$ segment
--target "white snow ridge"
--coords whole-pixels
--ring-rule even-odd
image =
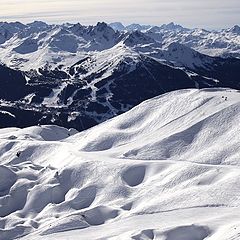
[[[51,240],[80,239],[122,239],[197,240],[240,240],[240,110],[240,91],[226,89],[211,89],[195,90],[191,89],[172,92],[146,101],[128,112],[81,133],[55,126],[37,126],[24,129],[10,128],[0,130],[0,240],[15,239]]]

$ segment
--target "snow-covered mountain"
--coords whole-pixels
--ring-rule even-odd
[[[80,133],[76,131],[55,126],[37,126],[23,129],[15,128],[0,129],[0,240],[23,239],[40,240],[61,239],[134,239],[201,240],[205,239],[220,240],[239,239],[240,189],[239,152],[240,146],[239,137],[240,91],[216,88],[200,90],[193,89],[176,91],[153,98],[141,104],[130,111],[86,131]]]
[[[43,67],[49,62],[52,64],[65,64],[69,61],[72,63],[76,62],[79,58],[89,52],[100,51],[111,48],[117,43],[119,42],[120,33],[117,33],[105,23],[99,23],[95,26],[83,26],[79,24],[48,25],[46,23],[38,22],[34,22],[34,23],[23,25],[22,30],[17,31],[12,37],[1,44],[0,47],[1,52],[0,57],[1,61],[9,66],[23,70],[37,69],[39,67]]]
[[[209,31],[202,29],[188,29],[173,23],[156,26],[133,24],[126,27],[120,23],[108,24],[101,22],[94,26],[66,23],[59,25],[50,25],[40,21],[27,24],[0,22],[0,210],[0,240],[24,239],[151,239],[180,240],[220,240],[239,239],[240,190],[239,156],[240,81],[240,37],[239,25],[219,31]]]
[[[40,124],[56,124],[67,127],[72,127],[79,130],[83,130],[102,122],[127,111],[141,102],[157,95],[179,89],[213,87],[228,87],[240,89],[240,84],[238,74],[240,70],[240,60],[234,59],[217,59],[203,55],[194,51],[194,57],[200,61],[199,65],[184,67],[190,62],[184,62],[181,67],[176,67],[173,62],[161,61],[146,54],[138,53],[133,48],[121,43],[111,48],[106,50],[93,53],[83,57],[79,61],[68,67],[61,65],[55,68],[48,66],[35,70],[24,72],[13,70],[5,66],[0,66],[0,73],[2,77],[2,81],[0,81],[0,97],[1,95],[0,110],[5,114],[1,114],[0,125],[2,127],[14,126],[19,127],[23,127]],[[176,60],[175,52],[175,46],[170,46],[168,51],[163,52],[169,60]],[[189,49],[186,52],[184,47],[184,51],[179,53],[187,53],[191,55],[193,50]],[[171,50],[173,54],[167,56]],[[196,69],[194,73],[192,69]]]
[[[191,36],[197,33],[202,36],[219,34],[223,38],[233,36],[238,37],[238,26],[219,32],[212,32],[187,29],[173,23],[163,25],[159,27],[143,26],[136,24],[131,25],[121,31],[115,30],[110,26],[120,27],[120,22],[109,25],[103,22],[93,26],[84,26],[79,23],[75,24],[66,23],[61,25],[49,25],[40,21],[27,24],[15,23],[0,23],[1,42],[0,47],[0,59],[2,63],[0,67],[0,108],[1,112],[0,127],[10,126],[23,127],[40,124],[56,124],[66,127],[72,127],[83,130],[127,111],[141,102],[150,98],[170,91],[187,88],[226,87],[240,89],[239,75],[240,71],[240,58],[231,58],[213,57],[196,51],[192,45],[181,40],[188,34],[194,43],[200,44],[198,36]],[[230,47],[225,49],[231,54],[238,49],[239,45],[235,44],[235,50]],[[238,41],[234,37],[231,41]]]
[[[97,51],[109,49],[127,39],[131,40],[143,48],[148,44],[150,39],[153,44],[149,46],[150,51],[158,52],[172,43],[179,43],[207,55],[229,57],[227,56],[240,57],[240,44],[239,25],[229,29],[224,29],[220,31],[207,31],[203,29],[188,29],[174,23],[166,24],[159,26],[153,26],[134,24],[125,27],[120,23],[115,23],[108,25],[105,23],[99,23],[95,26],[84,26],[80,24],[75,24],[49,25],[43,22],[38,21],[29,24],[13,23],[8,23],[4,22],[0,23],[0,58],[7,66],[24,70],[35,69],[39,67],[43,67],[47,62],[53,65],[60,64],[73,64],[84,55]],[[139,39],[135,38],[141,36]]]
[[[136,30],[141,31],[154,39],[159,42],[163,45],[169,45],[170,43],[177,42],[193,49],[207,55],[215,56],[230,57],[228,56],[236,57],[240,58],[240,26],[236,25],[228,29],[217,30],[194,29],[185,28],[180,25],[173,23],[165,24],[158,26],[150,26],[135,24],[132,25],[136,27],[123,26],[121,23],[115,24],[110,24],[115,30],[122,31],[131,31]]]

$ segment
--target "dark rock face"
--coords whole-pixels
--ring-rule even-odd
[[[138,60],[133,67],[128,58],[121,61],[111,70],[111,74],[105,74],[109,71],[108,66],[101,70],[88,74],[87,63],[94,60],[89,57],[81,60],[66,70],[61,70],[61,68],[50,70],[46,67],[38,71],[22,72],[14,70],[2,65],[0,67],[0,127],[25,127],[40,124],[55,124],[69,128],[75,128],[78,130],[84,130],[110,118],[127,111],[141,102],[145,100],[170,91],[189,88],[224,87],[236,88],[240,90],[240,83],[239,79],[240,71],[240,60],[236,59],[226,59],[216,58],[215,63],[210,70],[205,68],[198,68],[193,75],[187,74],[187,69],[176,68],[168,64],[164,64],[152,58],[140,54]],[[46,101],[54,96],[54,103]],[[109,61],[109,67],[113,65]]]
[[[0,91],[0,95],[1,99],[7,100],[10,101],[14,101],[19,99],[25,96],[27,93],[26,81],[25,78],[21,72],[15,71],[11,69],[0,65]]]
[[[227,87],[236,89],[240,89],[240,82],[239,78],[240,68],[240,59],[234,58],[220,59],[222,58],[215,58],[214,62],[209,70],[207,69],[196,69],[196,72],[201,75],[203,75],[207,77],[219,80],[222,87]]]

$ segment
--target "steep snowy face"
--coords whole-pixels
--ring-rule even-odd
[[[201,90],[191,89],[172,92],[146,101],[124,114],[81,133],[56,126],[37,126],[23,129],[15,128],[0,129],[0,239],[31,239],[35,240],[72,239],[153,239],[169,239],[174,240],[180,238],[201,240],[209,238],[215,240],[238,239],[240,194],[239,150],[240,146],[239,137],[240,100],[239,91],[218,88]]]
[[[118,41],[119,33],[117,33],[110,27],[105,23],[104,22],[100,23],[99,21],[96,26],[92,27],[90,27],[88,34],[93,38],[92,41],[94,41],[98,46],[98,50],[102,50],[110,48],[114,46]]]
[[[214,60],[214,58],[212,58],[206,55],[201,54],[198,52],[182,44],[175,42],[169,45],[165,51],[163,51],[163,58],[168,60],[169,61],[173,61],[175,65],[183,66],[185,67],[193,70],[197,68],[211,68],[213,64]]]

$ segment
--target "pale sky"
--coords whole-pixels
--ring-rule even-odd
[[[73,22],[79,22],[83,24],[94,24],[99,21],[112,22],[119,21],[125,24],[136,23],[145,24],[160,25],[164,23],[175,22],[187,27],[201,27],[209,29],[214,28],[218,29],[232,26],[236,24],[240,24],[240,0],[44,0],[38,1],[34,0],[0,0],[0,21],[20,21],[25,23],[37,20],[45,21],[50,23]]]

